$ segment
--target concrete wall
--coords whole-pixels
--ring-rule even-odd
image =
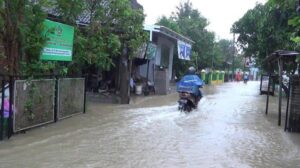
[[[153,67],[161,65],[162,51],[162,45],[164,45],[168,47],[169,49],[169,59],[168,72],[169,80],[171,80],[172,75],[173,59],[174,55],[175,43],[167,39],[162,37],[158,37],[157,40],[156,44],[157,46],[156,58],[155,59],[150,61],[149,70],[149,79],[152,80],[153,78]],[[139,73],[144,77],[146,77],[147,68],[147,64],[145,64],[139,67]]]
[[[167,39],[162,37],[158,37],[158,43],[157,41],[158,48],[158,52],[156,58],[156,65],[160,65],[161,63],[161,57],[162,57],[161,53],[162,45],[166,45],[169,49],[169,57],[168,74],[168,79],[171,80],[172,76],[173,57],[174,53],[175,43]]]
[[[169,78],[168,75],[168,70],[166,69],[161,69],[163,70],[158,69],[156,70],[155,71],[155,90],[156,94],[160,95],[164,95],[168,94],[169,86],[170,83],[168,79]]]
[[[148,78],[151,82],[154,82],[155,87],[157,95],[158,94],[167,94],[169,89],[169,83],[172,77],[173,69],[173,57],[175,51],[174,51],[176,43],[175,41],[172,41],[167,38],[163,36],[156,36],[155,41],[154,41],[157,46],[156,57],[155,59],[150,61],[149,65],[149,69]],[[167,63],[168,68],[162,70],[158,68],[161,64],[163,55],[162,54],[162,46],[164,46],[168,48],[168,65]],[[139,67],[139,73],[144,77],[148,76],[147,75],[147,64],[143,65]]]

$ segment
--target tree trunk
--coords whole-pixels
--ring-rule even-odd
[[[6,0],[5,3],[4,25],[3,39],[4,50],[8,63],[8,72],[10,75],[14,75],[18,73],[19,73],[19,67],[20,57],[19,53],[20,49],[20,44],[19,42],[20,38],[18,33],[19,23],[24,21],[24,5],[25,7],[24,1],[20,1],[12,2],[10,0]],[[12,7],[13,3],[17,3],[17,10]]]
[[[120,60],[116,60],[114,61],[115,65],[118,65],[114,68],[116,68],[116,73],[114,78],[115,80],[115,88],[117,92],[117,94],[119,94],[120,88],[120,67],[121,65]]]
[[[121,58],[120,61],[120,80],[121,81],[120,86],[120,90],[121,104],[129,104],[130,99],[130,95],[129,74],[129,68],[130,68],[128,56],[128,48],[125,46],[122,52]]]
[[[18,73],[19,69],[18,56],[19,58],[19,46],[17,41],[11,41],[13,42],[8,41],[4,41],[5,53],[6,57],[7,55],[8,65],[8,72],[10,75],[14,75]]]

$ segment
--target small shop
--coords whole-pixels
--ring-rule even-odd
[[[138,52],[133,64],[131,83],[132,88],[136,88],[136,94],[142,94],[141,89],[147,94],[152,91],[154,93],[160,95],[165,95],[169,93],[170,89],[170,82],[173,76],[173,61],[175,52],[178,52],[179,59],[186,60],[191,60],[191,52],[193,41],[186,37],[173,31],[170,29],[163,26],[155,25],[144,25],[144,30],[149,32],[149,42]]]
[[[274,88],[275,82],[279,84],[278,95],[278,125],[280,126],[281,124],[283,101],[282,102],[283,96],[283,91],[284,91],[287,99],[285,119],[285,125],[284,129],[290,132],[300,132],[300,110],[299,106],[300,98],[299,85],[300,81],[299,74],[299,64],[296,60],[300,53],[295,51],[290,51],[278,50],[273,53],[268,57],[267,57],[265,61],[269,68],[269,75],[265,77],[267,77],[267,92],[266,109],[265,113],[268,114],[269,108],[269,97],[270,93],[274,92]],[[263,84],[263,80],[261,80],[261,89]]]

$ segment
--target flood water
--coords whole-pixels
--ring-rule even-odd
[[[24,134],[15,135],[8,141],[0,142],[0,168],[70,168],[123,167],[127,168],[136,167],[176,167],[183,168],[188,167],[219,168],[250,168],[254,167],[263,168],[293,168],[300,167],[300,134],[296,134],[284,132],[283,126],[277,126],[277,98],[271,97],[271,102],[269,115],[265,115],[265,106],[266,96],[259,96],[259,82],[249,82],[245,84],[241,83],[228,83],[217,86],[207,86],[204,90],[205,96],[201,101],[198,109],[188,114],[177,111],[177,94],[171,94],[167,96],[154,96],[136,100],[130,105],[108,105],[89,103],[87,114],[76,116],[42,128],[33,129]],[[284,114],[281,119],[284,126]]]

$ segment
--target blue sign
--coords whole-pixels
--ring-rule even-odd
[[[192,49],[191,45],[182,41],[179,41],[178,39],[178,55],[179,59],[188,60],[192,59],[191,58],[191,49]]]

